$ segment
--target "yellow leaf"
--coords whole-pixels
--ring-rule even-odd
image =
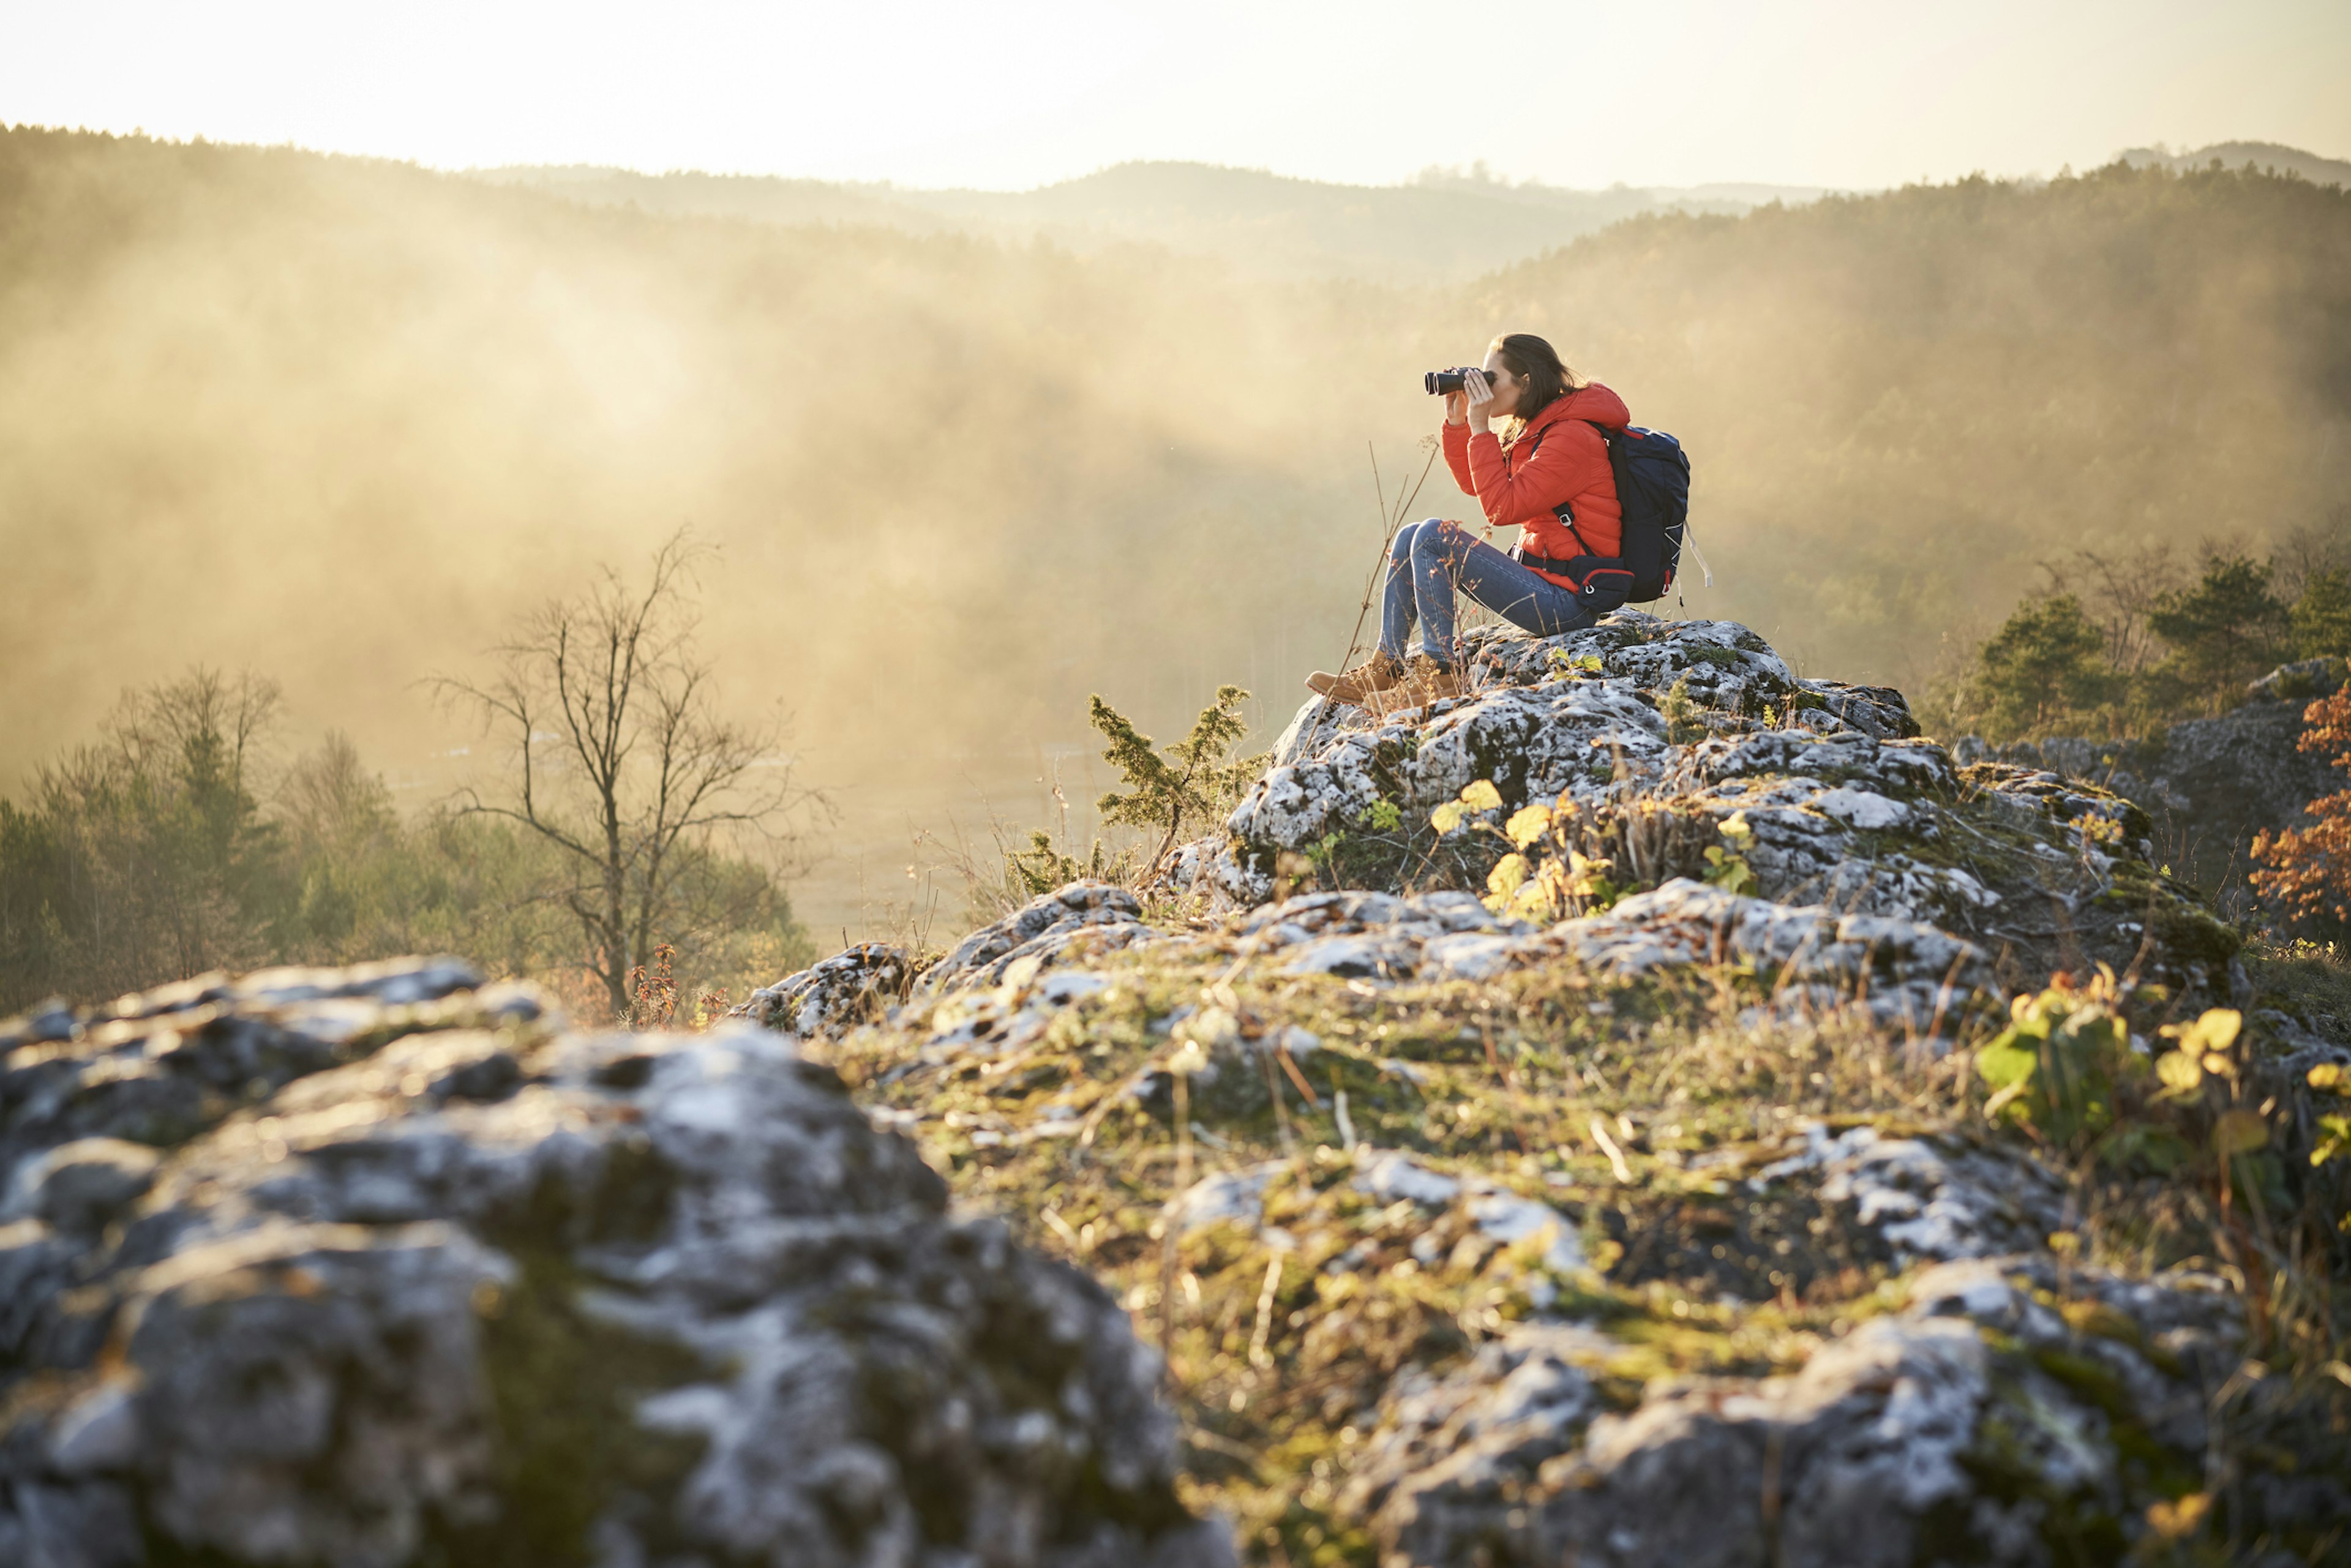
[[[2215,1146],[2222,1155],[2231,1156],[2254,1152],[2264,1146],[2268,1140],[2268,1128],[2262,1118],[2254,1112],[2240,1108],[2224,1113],[2215,1125],[2213,1138]]]
[[[1481,779],[1471,783],[1461,791],[1459,798],[1460,804],[1468,810],[1497,810],[1503,804],[1499,792],[1490,780]]]
[[[1431,826],[1440,836],[1450,832],[1458,828],[1465,815],[1464,808],[1458,801],[1448,801],[1436,808],[1430,818]]]
[[[1556,915],[1557,905],[1552,878],[1548,874],[1528,881],[1519,888],[1510,902],[1510,912],[1515,916],[1539,922],[1547,922]]]
[[[2242,1025],[2241,1014],[2232,1009],[2211,1009],[2204,1012],[2198,1020],[2197,1027],[2208,1050],[2226,1051],[2235,1040]]]
[[[1751,836],[1752,831],[1742,809],[1733,813],[1718,823],[1718,831],[1725,836],[1735,840]]]
[[[2236,1040],[2241,1025],[2241,1014],[2231,1009],[2210,1009],[2189,1024],[2165,1026],[2159,1032],[2179,1041],[2181,1049],[2192,1049],[2203,1053],[2225,1051]]]
[[[2347,1076],[2340,1063],[2323,1063],[2310,1069],[2305,1076],[2311,1088],[2325,1091],[2340,1092],[2345,1088]]]
[[[1507,834],[1517,847],[1524,849],[1544,834],[1550,829],[1552,814],[1550,809],[1541,803],[1532,803],[1510,817],[1505,826]]]
[[[2168,1089],[2182,1092],[2194,1091],[2201,1082],[2202,1070],[2197,1060],[2187,1051],[2173,1051],[2158,1059],[2155,1065],[2158,1078]]]
[[[2231,1071],[2231,1064],[2227,1057],[2217,1053],[2207,1053],[2201,1058],[2203,1070],[2216,1076],[2228,1076]]]
[[[1513,853],[1503,858],[1489,873],[1488,883],[1489,892],[1499,895],[1509,895],[1527,881],[1530,872],[1529,862],[1523,855]]]
[[[2177,1541],[2194,1531],[2210,1507],[2211,1499],[2206,1492],[2189,1493],[2174,1501],[2159,1500],[2149,1505],[2146,1516],[2152,1533],[2158,1538],[2166,1541]]]

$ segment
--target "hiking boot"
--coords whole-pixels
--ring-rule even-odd
[[[1368,661],[1340,675],[1319,671],[1309,676],[1306,683],[1311,689],[1340,704],[1363,706],[1370,696],[1391,690],[1405,678],[1405,668],[1382,650],[1375,650]]]
[[[1426,654],[1415,654],[1405,667],[1404,678],[1397,686],[1383,694],[1384,706],[1392,710],[1423,706],[1435,702],[1462,695],[1465,688],[1459,674],[1440,665]]]

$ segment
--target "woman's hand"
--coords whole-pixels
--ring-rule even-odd
[[[1493,389],[1481,369],[1469,369],[1465,375],[1465,394],[1467,404],[1467,419],[1473,434],[1487,434],[1489,430],[1489,409],[1494,398]]]
[[[1445,422],[1449,426],[1458,426],[1464,423],[1467,416],[1468,398],[1465,392],[1456,392],[1444,394]]]

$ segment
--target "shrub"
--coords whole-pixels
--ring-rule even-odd
[[[1263,760],[1258,757],[1233,758],[1228,754],[1248,728],[1238,709],[1250,694],[1236,685],[1220,685],[1212,703],[1200,712],[1186,739],[1159,748],[1097,694],[1090,699],[1090,721],[1109,741],[1102,756],[1120,770],[1127,793],[1107,792],[1097,802],[1103,821],[1157,831],[1161,836],[1147,865],[1153,872],[1179,840],[1186,825],[1198,825],[1228,810]]]

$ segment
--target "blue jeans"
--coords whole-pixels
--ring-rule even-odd
[[[1455,589],[1522,629],[1541,636],[1553,636],[1594,624],[1598,617],[1581,603],[1574,590],[1551,582],[1490,545],[1474,540],[1461,525],[1433,518],[1401,528],[1393,542],[1384,598],[1380,648],[1401,663],[1416,618],[1422,631],[1423,651],[1443,669],[1454,667]]]

